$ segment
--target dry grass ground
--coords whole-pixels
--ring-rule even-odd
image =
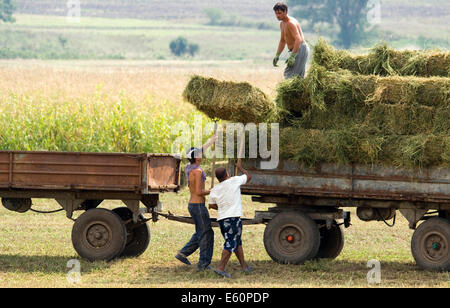
[[[193,226],[165,220],[150,224],[152,240],[149,249],[139,258],[117,260],[109,263],[101,262],[89,263],[81,260],[81,282],[74,286],[67,281],[67,261],[79,258],[72,247],[70,238],[72,222],[64,217],[63,213],[48,215],[31,213],[19,214],[0,209],[0,287],[173,287],[177,288],[244,287],[274,288],[285,287],[368,287],[366,276],[369,270],[367,261],[374,259],[381,261],[381,287],[449,287],[450,277],[448,273],[438,273],[422,271],[417,268],[411,255],[409,247],[412,233],[408,228],[405,220],[401,217],[394,228],[388,228],[382,223],[365,223],[354,219],[353,226],[346,230],[346,242],[343,252],[335,261],[311,261],[304,265],[281,265],[272,261],[265,251],[263,243],[264,225],[246,226],[243,234],[244,248],[247,260],[256,269],[252,275],[241,275],[236,257],[232,257],[227,270],[233,275],[231,280],[220,279],[212,272],[197,273],[195,265],[189,268],[174,259],[174,255],[189,239],[194,230]],[[177,195],[166,195],[162,197],[165,209],[179,215],[188,215],[186,208],[188,193],[184,191]],[[215,228],[215,244],[213,266],[218,264],[223,243],[219,230]],[[263,209],[264,206],[252,203],[248,197],[244,197],[245,215],[251,218],[255,209]],[[38,209],[57,209],[56,202],[48,200],[35,200]],[[103,206],[113,208],[122,205],[116,202],[106,202]],[[194,264],[198,258],[198,252],[189,257]]]
[[[353,226],[346,230],[346,243],[342,254],[334,261],[309,262],[304,265],[280,265],[272,261],[265,251],[263,243],[264,225],[245,227],[243,237],[245,253],[249,263],[256,268],[252,275],[240,275],[237,259],[232,257],[228,270],[234,277],[230,280],[220,279],[210,272],[197,273],[195,268],[182,265],[172,256],[190,239],[194,226],[168,221],[163,218],[155,224],[151,223],[152,240],[149,249],[137,259],[120,259],[109,263],[101,262],[89,263],[81,260],[81,283],[74,287],[317,287],[367,287],[368,260],[375,259],[381,261],[382,287],[450,287],[450,274],[421,271],[416,266],[410,252],[410,241],[412,233],[407,226],[407,222],[400,216],[395,228],[388,228],[382,223],[366,223],[359,221],[353,216]],[[244,63],[203,63],[199,64],[140,62],[40,62],[28,61],[22,62],[0,61],[0,101],[8,92],[29,94],[36,93],[63,101],[71,97],[84,97],[92,95],[100,83],[105,93],[111,96],[118,95],[123,91],[138,100],[150,95],[154,98],[151,104],[170,105],[182,114],[192,112],[192,107],[181,101],[181,94],[190,75],[195,73],[239,81],[247,81],[271,94],[283,74],[270,68],[253,67]],[[78,258],[72,246],[70,236],[73,222],[69,220],[61,213],[46,215],[29,212],[25,214],[12,213],[1,207],[0,212],[0,287],[72,287],[66,278],[68,272],[67,261]],[[188,192],[184,190],[178,194],[168,194],[161,197],[165,210],[180,215],[187,215]],[[255,210],[266,209],[266,205],[254,204],[247,195],[244,199],[245,217],[252,217]],[[222,244],[221,233],[216,228],[213,267],[218,264]],[[57,202],[50,200],[34,200],[35,207],[42,210],[57,208]],[[119,202],[105,202],[104,206],[110,208],[121,206]],[[198,257],[197,252],[190,258],[194,263]]]

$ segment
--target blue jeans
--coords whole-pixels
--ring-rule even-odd
[[[207,209],[204,204],[194,204],[190,203],[188,207],[189,212],[194,221],[195,225],[195,232],[192,236],[190,240],[180,251],[181,254],[187,257],[195,252],[200,247],[200,256],[198,264],[198,269],[203,269],[210,265],[212,259],[214,243],[214,232],[211,225],[211,220]]]

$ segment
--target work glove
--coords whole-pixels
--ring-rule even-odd
[[[292,68],[294,66],[295,62],[295,60],[297,53],[292,53],[290,57],[286,60],[286,63],[288,68]]]
[[[277,63],[278,63],[280,55],[280,53],[277,53],[275,58],[273,60],[273,65],[274,67],[278,67]]]

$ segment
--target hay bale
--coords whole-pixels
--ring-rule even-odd
[[[394,141],[387,144],[385,152],[391,159],[393,165],[397,166],[414,168],[419,167],[442,166],[448,166],[448,162],[445,161],[445,144],[449,142],[449,137],[446,135],[421,134],[413,136],[389,136]]]
[[[425,133],[430,134],[436,132],[435,127],[435,123],[436,109],[432,107],[415,105],[408,105],[398,104],[394,105],[382,104],[377,104],[367,115],[364,123],[369,126],[377,129],[386,134],[413,135]]]
[[[443,147],[444,148],[442,157],[444,165],[449,166],[450,166],[450,139],[448,136],[445,140]]]
[[[436,107],[450,105],[450,78],[438,77],[427,78],[419,77],[403,77],[393,76],[391,77],[379,77],[374,80],[374,91],[368,96],[367,102],[395,104],[397,103],[406,104],[418,104]],[[358,79],[356,75],[354,79]]]
[[[386,134],[413,135],[423,133],[450,133],[450,121],[445,116],[449,116],[449,112],[448,108],[435,108],[426,106],[395,104],[397,105],[379,104],[373,106],[365,105],[365,107],[355,110],[347,109],[338,102],[325,110],[320,110],[316,108],[312,108],[303,114],[301,117],[291,120],[295,125],[306,129],[339,129],[356,125],[366,125]]]
[[[387,44],[381,44],[372,49],[368,55],[353,55],[346,51],[336,50],[323,39],[319,39],[314,48],[314,62],[325,67],[330,70],[346,69],[354,73],[367,75],[372,74],[386,76],[396,75],[405,76],[412,75],[416,76],[429,77],[433,76],[450,77],[450,53],[439,51],[397,51],[389,48]]]
[[[313,54],[313,63],[324,67],[328,70],[337,70],[344,69],[349,70],[354,73],[361,73],[362,70],[359,66],[360,61],[361,62],[368,57],[362,56],[352,55],[344,50],[337,50],[332,46],[326,42],[323,38],[319,38],[318,42],[314,45]]]
[[[433,132],[437,134],[442,133],[446,133],[450,136],[450,105],[437,109],[435,114],[434,121],[434,128]]]
[[[366,78],[370,80],[376,78],[375,76],[360,76],[357,80],[349,71],[329,72],[324,67],[314,64],[310,68],[306,79],[296,78],[284,81],[278,86],[277,91],[276,104],[294,114],[302,114],[312,108],[317,108],[324,110],[330,105],[340,102],[349,107],[354,103],[363,104],[368,95],[374,91],[374,82],[365,82]],[[373,86],[369,89],[364,88],[368,86]]]
[[[280,158],[296,161],[307,167],[315,167],[323,163],[335,163],[343,165],[351,163],[384,165],[411,168],[435,166],[450,166],[450,138],[447,134],[387,135],[363,125],[356,125],[335,130],[322,130],[306,129],[299,127],[288,127],[281,130],[280,137]]]
[[[208,78],[196,75],[192,77],[183,94],[184,98],[198,109],[207,115],[212,118],[217,118],[234,122],[247,123],[257,123],[275,121],[278,117],[278,113],[277,106],[259,89],[245,82],[239,83],[228,81],[220,81],[213,78]]]
[[[344,165],[351,163],[360,163],[365,164],[380,163],[380,153],[385,140],[384,136],[370,135],[359,126],[355,126],[334,130],[322,130],[306,129],[295,127],[290,127],[282,129],[280,136],[280,157],[284,159],[296,161],[307,167],[315,167],[323,163],[335,163]]]
[[[308,109],[310,105],[308,93],[306,90],[305,83],[303,79],[299,77],[293,77],[295,78],[288,79],[280,83],[277,88],[277,93],[276,102],[278,106],[283,108],[291,112],[300,112]]]
[[[412,105],[416,104],[437,107],[450,105],[450,78],[438,77],[427,78],[410,76],[406,77],[394,76],[384,77],[372,75],[356,75],[347,70],[329,71],[324,67],[313,64],[306,78],[302,80],[298,78],[282,82],[279,86],[276,100],[277,104],[295,114],[302,114],[312,108],[318,108],[323,110],[334,104],[339,103],[346,108],[363,108],[367,104],[407,104]]]

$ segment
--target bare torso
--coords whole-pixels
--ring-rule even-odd
[[[206,200],[204,195],[199,194],[196,192],[200,192],[205,190],[205,183],[202,179],[202,173],[201,169],[196,169],[189,173],[189,182],[190,198],[189,203],[205,203]]]
[[[304,37],[299,23],[295,18],[291,17],[289,17],[288,21],[282,21],[280,25],[281,31],[281,35],[287,45],[289,49],[290,50],[294,49],[295,41],[297,36],[299,36],[300,40],[300,46],[304,41]]]

